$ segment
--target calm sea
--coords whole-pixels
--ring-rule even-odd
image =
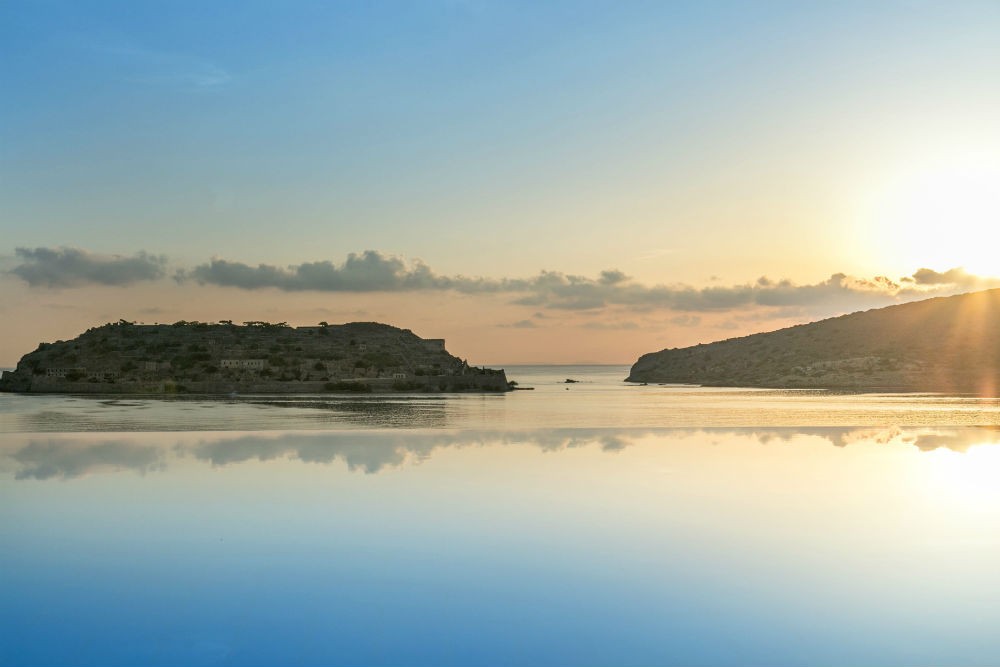
[[[1000,654],[1000,608],[994,596],[1000,584],[1000,401],[935,395],[876,395],[624,385],[627,367],[508,367],[508,377],[533,390],[497,395],[354,397],[311,396],[173,400],[0,395],[0,665],[929,665],[995,665]]]

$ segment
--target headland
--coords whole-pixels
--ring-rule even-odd
[[[948,297],[942,297],[850,314],[775,331],[682,348],[667,349],[643,355],[632,367],[627,382],[674,383],[740,387],[841,389],[845,390],[971,393],[986,396],[1000,396],[1000,288]]]

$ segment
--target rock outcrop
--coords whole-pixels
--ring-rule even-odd
[[[504,371],[473,367],[447,352],[442,339],[421,339],[410,331],[378,323],[355,323],[294,328],[281,323],[249,322],[245,324],[180,322],[170,325],[143,325],[124,321],[90,329],[73,340],[44,343],[21,359],[15,370],[2,373],[0,391],[51,393],[299,393],[395,391],[506,391],[510,389]]]
[[[1000,391],[1000,290],[993,290],[932,299],[846,315],[780,330],[678,349],[668,349],[644,355],[632,366],[628,382],[684,383],[717,386],[949,392],[997,396]]]

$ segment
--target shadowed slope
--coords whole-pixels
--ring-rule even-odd
[[[993,290],[933,299],[847,315],[776,331],[678,349],[669,349],[644,355],[632,366],[628,380],[638,382],[688,383],[725,386],[870,389],[957,392],[997,395],[1000,370],[1000,290]]]

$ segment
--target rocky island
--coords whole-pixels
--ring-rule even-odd
[[[422,339],[408,330],[371,322],[296,327],[265,322],[219,323],[185,322],[149,325],[123,321],[90,329],[73,340],[41,343],[37,349],[21,358],[14,371],[5,371],[0,379],[0,391],[42,393],[170,394],[175,393],[219,394],[244,393],[402,392],[507,391],[511,388],[503,370],[474,367],[446,351],[444,339]]]
[[[667,349],[642,356],[632,367],[627,381],[774,388],[815,388],[878,391],[925,391],[1000,396],[1000,288],[950,297],[941,297],[841,316],[776,331],[678,349]]]

